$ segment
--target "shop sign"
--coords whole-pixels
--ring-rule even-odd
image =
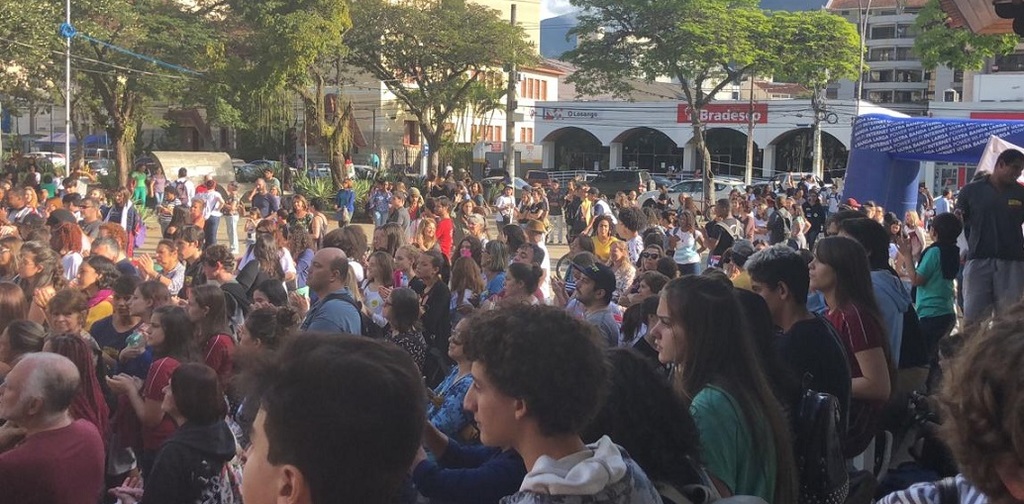
[[[700,110],[700,121],[705,124],[747,124],[750,120],[751,105],[747,103],[730,103],[728,104],[708,104]],[[768,122],[768,105],[761,103],[754,103],[752,118],[754,123],[763,124]],[[691,123],[691,110],[688,104],[678,104],[677,123]]]

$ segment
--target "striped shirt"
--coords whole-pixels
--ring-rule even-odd
[[[945,504],[941,500],[937,482],[926,482],[912,485],[907,489],[895,492],[879,500],[877,504]],[[989,499],[976,488],[959,473],[955,478],[956,487],[959,492],[959,504],[987,504]]]

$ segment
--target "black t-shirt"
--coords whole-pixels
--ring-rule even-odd
[[[705,226],[705,234],[708,238],[717,240],[716,245],[710,253],[713,256],[720,256],[733,245],[735,240],[733,233],[738,234],[740,229],[740,223],[735,219],[730,217],[722,221],[710,221]],[[727,228],[732,229],[731,233]]]
[[[183,289],[180,291],[179,296],[182,299],[188,299],[190,291],[195,287],[206,283],[206,279],[203,267],[203,261],[198,258],[190,263],[186,261]]]
[[[968,259],[996,259],[1024,261],[1024,236],[1021,231],[1024,220],[1024,187],[1016,183],[999,191],[987,178],[966,185],[960,192],[957,198],[956,208],[962,212],[965,234],[969,247]]]
[[[852,381],[844,347],[835,331],[827,320],[817,316],[811,319],[797,322],[789,330],[778,337],[776,346],[783,363],[788,365],[796,379],[801,383],[806,374],[813,375],[808,387],[818,392],[829,393],[838,399],[841,409],[841,425],[846,425],[846,420],[849,409]]]
[[[137,325],[124,332],[117,331],[113,322],[113,316],[108,316],[95,322],[91,327],[89,332],[100,348],[103,353],[111,357],[116,362],[118,362],[118,355],[126,346],[126,339],[139,326]],[[108,370],[114,372],[117,370]]]

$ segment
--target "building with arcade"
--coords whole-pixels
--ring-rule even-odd
[[[660,101],[561,101],[537,102],[530,112],[535,122],[535,138],[542,148],[542,167],[551,170],[603,170],[620,168],[643,169],[655,172],[694,174],[702,164],[695,143],[688,105],[676,100]],[[813,136],[814,114],[809,99],[790,99],[786,100],[762,100],[752,104],[746,100],[716,101],[701,111],[714,175],[742,177],[744,173],[748,135],[753,139],[755,151],[753,177],[766,178],[780,171],[810,171],[813,157]],[[859,109],[854,101],[829,100],[821,117],[823,165],[826,172],[838,176],[845,170],[854,118]],[[903,115],[873,104],[861,101],[859,114]]]

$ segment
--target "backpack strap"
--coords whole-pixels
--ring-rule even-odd
[[[936,488],[938,492],[938,504],[959,504],[960,500],[960,493],[956,483],[956,476],[945,478],[936,482]]]

